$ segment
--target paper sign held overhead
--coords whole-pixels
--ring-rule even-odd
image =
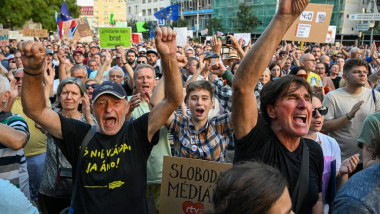
[[[173,30],[175,30],[177,33],[176,39],[177,43],[178,46],[182,46],[183,47],[187,45],[187,27],[174,27]]]
[[[0,32],[0,46],[4,46],[9,45],[9,30],[7,29],[1,29]]]
[[[326,40],[325,43],[327,43],[334,44],[335,42],[336,30],[336,26],[329,26],[328,31],[326,36]]]
[[[221,173],[232,167],[232,164],[227,164],[195,159],[174,157],[165,156],[162,173],[162,179],[160,199],[160,214],[200,214],[213,209],[212,199],[215,188],[215,182],[220,177]]]
[[[251,34],[249,33],[235,33],[234,36],[238,42],[241,39],[243,39],[243,45],[244,47],[248,46],[249,43],[251,39]]]
[[[325,43],[329,25],[331,18],[333,7],[333,5],[321,4],[309,4],[301,14],[292,25],[286,33],[283,40],[293,41]]]
[[[131,46],[131,28],[129,27],[127,28],[99,28],[100,47],[103,48],[114,48],[118,45],[123,46],[123,48],[130,48]]]
[[[26,37],[40,37],[47,38],[49,36],[48,31],[47,29],[23,29],[23,36]]]

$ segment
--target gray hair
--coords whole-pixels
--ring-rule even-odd
[[[361,50],[357,47],[353,47],[352,49],[351,47],[350,53],[355,53],[359,50]]]
[[[52,105],[57,108],[62,108],[62,106],[60,102],[59,101],[59,97],[62,92],[63,88],[66,84],[76,84],[80,90],[82,97],[86,90],[85,84],[80,80],[82,79],[75,77],[69,77],[65,79],[59,84],[59,85],[57,89],[57,94],[56,92],[57,97],[55,103]],[[79,112],[81,109],[81,105],[79,105],[78,108]]]
[[[111,68],[108,72],[108,80],[109,78],[110,73],[114,70],[119,70],[120,71],[122,75],[122,79],[124,80],[124,75],[125,75],[123,70],[119,67],[117,66],[115,66]]]
[[[140,70],[143,68],[150,68],[154,74],[155,76],[155,71],[154,67],[148,64],[139,64],[136,68],[134,72],[134,78],[139,71]]]
[[[4,75],[0,75],[0,93],[7,91],[10,91],[10,83],[8,79]]]
[[[71,75],[74,71],[78,70],[83,69],[86,74],[87,74],[87,67],[84,65],[76,64],[70,69],[70,73]]]

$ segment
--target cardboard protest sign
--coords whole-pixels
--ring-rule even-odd
[[[9,30],[7,29],[1,29],[0,32],[0,46],[4,46],[9,45]]]
[[[100,47],[103,48],[114,48],[118,45],[123,46],[123,48],[130,48],[131,46],[131,28],[129,27],[127,28],[99,28]]]
[[[296,41],[323,43],[325,42],[332,13],[333,5],[321,4],[309,4],[288,30],[283,39],[283,40]]]
[[[180,28],[174,27],[173,30],[175,30],[177,33],[176,39],[178,47],[179,46],[186,46],[187,42],[187,27],[178,27]]]
[[[237,40],[238,42],[242,37],[243,41],[243,44],[245,47],[248,46],[249,43],[251,39],[251,34],[249,33],[235,33],[234,36]]]
[[[163,166],[160,199],[160,214],[169,214],[173,213],[180,214],[201,214],[208,210],[212,210],[213,207],[212,202],[216,179],[226,170],[232,167],[232,164],[227,164],[195,159],[174,157],[165,156]]]
[[[336,30],[336,26],[329,26],[328,29],[327,36],[326,34],[326,39],[325,43],[327,43],[334,44],[335,42]]]
[[[46,38],[50,35],[49,34],[47,29],[23,29],[23,36],[26,37],[39,37]]]
[[[76,31],[74,35],[74,39],[79,39],[84,37],[93,36],[93,34],[90,27],[88,23],[84,23],[82,24],[78,24],[77,30]]]

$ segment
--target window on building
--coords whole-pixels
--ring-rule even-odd
[[[104,15],[107,15],[108,13],[108,11],[104,11]]]
[[[142,3],[146,3],[146,0],[142,0]]]
[[[155,13],[159,10],[157,8],[154,8],[154,13]]]
[[[131,13],[131,7],[128,7],[128,13]]]
[[[107,5],[104,5],[103,8],[107,8]]]
[[[157,2],[157,0],[152,0],[155,2]]]
[[[164,7],[160,7],[160,10],[164,9],[162,8]]]
[[[148,3],[151,3],[151,0],[148,0]]]
[[[148,9],[148,15],[152,15],[152,13],[151,9]]]
[[[146,16],[146,10],[142,10],[143,16]]]

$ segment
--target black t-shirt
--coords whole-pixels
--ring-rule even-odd
[[[146,194],[147,160],[152,149],[153,145],[157,144],[159,137],[159,131],[155,134],[150,143],[147,138],[148,122],[148,113],[131,122],[125,122],[120,130],[116,135],[110,136],[101,134],[97,132],[90,142],[85,150],[80,173],[80,184],[78,190],[78,200],[74,206],[75,213],[148,213],[147,208]],[[73,167],[73,174],[75,174],[76,167],[76,163],[79,153],[81,144],[87,132],[90,128],[90,125],[76,120],[64,117],[60,115],[61,124],[62,128],[63,140],[55,139],[62,151]]]
[[[339,82],[340,84],[341,77],[337,76],[334,80],[333,78],[332,81],[336,90],[337,89],[339,88]]]
[[[263,117],[259,113],[257,124],[246,136],[239,140],[235,140],[235,162],[253,160],[262,162],[278,169],[287,180],[288,181],[290,197],[292,195],[297,182],[301,167],[303,149],[302,142],[300,145],[295,151],[291,152],[281,143],[271,128],[265,121]],[[324,163],[322,149],[316,142],[305,138],[300,139],[305,142],[309,149],[309,188],[300,213],[312,213],[312,208],[318,200],[318,195],[322,190],[322,176]],[[297,207],[294,204],[293,207]]]

